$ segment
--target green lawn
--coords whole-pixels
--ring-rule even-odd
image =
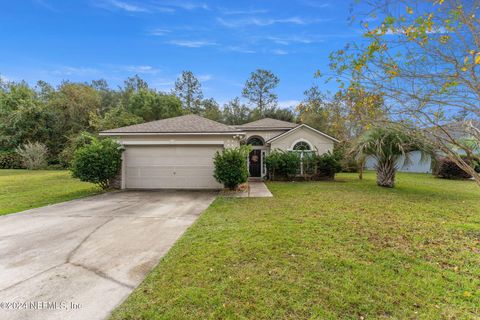
[[[73,179],[68,171],[26,170],[6,170],[2,169],[0,172],[0,215],[17,212],[33,208],[38,207],[82,197],[100,192],[99,188],[92,184]]]
[[[428,175],[414,174],[398,174],[397,189],[386,189],[375,186],[374,173],[367,173],[365,181],[359,181],[354,174],[340,174],[335,182],[289,183],[268,183],[275,198],[253,199],[218,198],[178,242],[142,284],[113,314],[113,319],[396,319],[478,319],[480,312],[480,188],[472,181],[451,181],[435,179]]]

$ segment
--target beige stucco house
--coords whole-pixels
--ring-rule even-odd
[[[216,151],[226,148],[237,147],[243,144],[251,144],[253,149],[249,156],[248,161],[250,176],[255,177],[264,177],[266,173],[264,160],[269,151],[275,149],[305,151],[316,151],[320,154],[333,150],[333,145],[337,140],[304,124],[298,124],[267,118],[238,126],[230,126],[195,115],[187,115],[103,131],[99,135],[112,137],[125,147],[122,164],[121,177],[121,189],[219,189],[223,187],[213,177],[213,157]]]

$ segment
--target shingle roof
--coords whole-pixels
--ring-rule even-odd
[[[114,133],[211,133],[234,132],[240,132],[240,130],[209,119],[204,118],[200,116],[191,114],[192,115],[188,115],[170,118],[139,124],[103,131],[101,133],[105,134]]]
[[[269,118],[264,118],[259,120],[248,123],[241,125],[235,127],[243,129],[264,128],[293,128],[297,126],[298,124],[293,123],[275,119]]]

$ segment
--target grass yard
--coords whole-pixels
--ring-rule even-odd
[[[478,319],[480,315],[480,188],[470,181],[452,181],[435,179],[429,175],[415,174],[398,174],[397,189],[387,189],[376,187],[374,173],[367,173],[364,181],[358,181],[355,174],[340,174],[335,182],[295,183],[268,183],[275,198],[253,199],[218,198],[178,242],[142,284],[112,315],[113,319],[402,319]]]
[[[0,215],[17,212],[50,204],[61,202],[94,194],[100,192],[99,188],[92,184],[79,181],[79,180],[71,178],[70,172],[66,171],[36,170],[8,170],[2,169],[0,172]]]

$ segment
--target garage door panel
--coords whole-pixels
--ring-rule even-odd
[[[188,157],[203,157],[201,156],[208,157],[213,157],[213,156],[215,152],[215,147],[195,146],[191,146],[189,147],[180,147],[176,149],[177,156],[178,155],[180,155]]]
[[[141,166],[154,166],[171,165],[175,165],[178,161],[178,157],[175,156],[170,154],[162,155],[151,156],[139,155],[133,154],[135,155],[130,155],[130,160],[128,165],[132,167]]]
[[[214,166],[213,165],[213,158],[216,151],[223,148],[219,146],[127,146],[125,153],[125,180],[126,188],[141,188],[158,189],[162,188],[181,189],[218,189],[222,187],[213,177]]]
[[[197,166],[195,167],[182,167],[184,168],[177,167],[175,173],[175,175],[180,176],[192,176],[211,177],[213,174],[212,169],[209,167],[203,167]]]
[[[138,176],[141,177],[162,177],[173,176],[172,170],[173,166],[160,167],[158,166],[147,166],[139,168],[139,172]]]

